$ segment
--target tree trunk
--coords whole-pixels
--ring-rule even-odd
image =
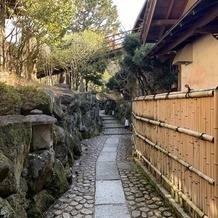
[[[63,84],[65,80],[65,78],[64,73],[60,73],[59,78],[59,84]]]
[[[70,75],[68,71],[66,74],[66,83],[70,88],[71,80]]]
[[[84,92],[85,91],[84,88],[84,81],[82,77],[80,81],[80,86],[79,90],[80,92]]]
[[[88,88],[89,80],[85,80],[85,88],[86,92],[88,92]]]
[[[5,67],[5,52],[4,48],[5,40],[5,21],[6,17],[5,19],[6,13],[6,4],[5,0],[1,0],[0,7],[0,69],[6,68]]]
[[[142,78],[141,79],[141,75],[138,73],[137,72],[136,76],[139,83],[139,84],[141,91],[142,96],[143,95],[147,95],[148,93],[148,92]]]
[[[76,71],[74,67],[72,65],[71,68],[71,77],[72,89],[75,90],[76,86],[76,82],[75,84],[76,78]]]

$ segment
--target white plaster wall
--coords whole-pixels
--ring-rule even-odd
[[[188,83],[190,87],[197,90],[200,89],[204,89],[216,87],[218,86],[218,40],[217,40],[210,34],[208,34],[193,43],[193,63],[192,63],[188,65],[181,65],[181,90],[185,90],[187,89],[183,86]]]

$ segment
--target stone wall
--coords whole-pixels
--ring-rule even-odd
[[[41,217],[43,211],[47,209],[51,203],[68,189],[70,185],[72,176],[71,169],[75,159],[79,158],[82,152],[81,148],[80,139],[87,138],[98,135],[100,130],[99,108],[98,103],[95,97],[89,93],[81,94],[73,94],[68,90],[63,89],[57,93],[53,91],[46,91],[51,100],[49,105],[40,105],[35,108],[28,108],[30,114],[1,116],[0,119],[0,217]],[[20,110],[26,113],[27,110]]]

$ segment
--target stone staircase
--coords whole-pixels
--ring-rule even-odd
[[[107,115],[103,112],[105,111],[100,111],[100,116],[102,120],[103,128],[103,135],[128,135],[132,134],[132,132],[124,127],[124,124],[121,124],[114,116],[110,115]]]

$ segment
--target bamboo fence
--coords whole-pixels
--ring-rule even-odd
[[[194,217],[203,217],[218,218],[218,121],[218,89],[205,90],[192,91],[189,93],[181,92],[177,92],[137,97],[133,102],[133,110],[132,114],[135,148],[138,157],[145,165],[168,190],[179,203],[183,205],[190,215]]]

